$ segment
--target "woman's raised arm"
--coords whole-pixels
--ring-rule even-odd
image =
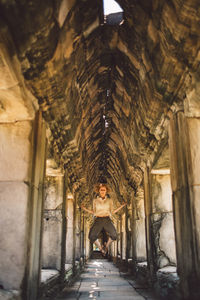
[[[120,209],[127,205],[127,203],[125,203],[120,206],[120,207],[113,211],[113,214],[117,213]]]
[[[91,214],[95,214],[94,213],[93,211],[88,209],[82,205],[81,204],[81,209],[82,209],[87,212]]]

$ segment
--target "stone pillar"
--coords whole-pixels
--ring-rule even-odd
[[[136,195],[136,197],[132,197],[132,251],[133,263],[139,262],[143,262],[147,260],[146,247],[146,242],[145,221],[144,200],[144,194],[143,190],[140,190]]]
[[[1,207],[0,212],[0,283],[4,289],[12,289],[19,290],[22,288],[28,299],[36,299],[29,297],[31,293],[31,289],[35,289],[36,294],[39,280],[40,258],[41,218],[42,212],[42,193],[45,158],[45,127],[40,113],[34,121],[22,121],[11,123],[0,123],[0,139],[1,143],[0,156],[0,203]],[[32,244],[31,250],[27,245]],[[29,290],[27,294],[27,285]]]
[[[88,259],[90,255],[90,240],[88,238],[90,228],[91,224],[88,222],[88,218],[87,220],[85,216],[84,219],[84,239],[85,243],[84,241],[85,246],[84,251],[85,258]]]
[[[78,260],[79,262],[81,255],[81,209],[78,207],[76,207],[75,225],[75,237],[76,241],[75,256],[75,260]]]
[[[46,269],[54,269],[61,270],[61,263],[62,243],[63,219],[63,215],[64,187],[63,189],[64,183],[64,178],[63,174],[60,170],[56,169],[53,170],[48,167],[46,175],[46,182],[44,210],[44,221],[43,232],[42,255],[42,267]]]
[[[62,281],[63,280],[65,280],[65,274],[66,252],[66,238],[67,220],[66,215],[67,211],[66,198],[68,186],[67,185],[67,175],[66,171],[65,171],[63,179],[63,195],[62,212],[62,229],[61,246],[61,268],[60,273]]]
[[[125,215],[124,213],[125,221],[125,237],[126,235],[125,244],[125,258],[128,263],[128,259],[130,258],[130,248],[131,246],[130,241],[129,226],[130,221],[129,217],[129,213],[127,205],[125,208]]]
[[[136,217],[135,210],[136,212],[135,205],[135,200],[132,194],[131,196],[131,234],[132,254],[131,253],[132,257],[132,262],[133,268],[132,272],[135,272],[136,270],[136,264],[137,260],[136,255],[136,232],[135,215]]]
[[[84,237],[85,231],[85,219],[83,211],[80,209],[80,214],[81,218],[80,223],[81,221],[81,256],[83,259],[84,261],[85,257],[84,249],[85,247],[85,241]]]
[[[73,195],[70,193],[67,194],[66,213],[67,220],[66,239],[66,264],[73,264],[74,254],[74,237],[73,233],[74,227],[73,229],[74,219],[74,204]]]
[[[121,259],[121,216],[120,219],[117,220],[117,231],[118,235],[117,242],[117,257],[120,257]]]
[[[169,138],[171,169],[171,179],[173,195],[173,202],[175,218],[175,228],[177,257],[177,267],[180,280],[183,299],[200,299],[200,288],[199,284],[200,280],[200,217],[200,200],[199,202],[200,192],[199,172],[200,168],[200,121],[199,116],[200,108],[196,113],[196,117],[193,117],[192,111],[186,112],[186,114],[181,110],[176,112],[170,116]]]
[[[122,254],[122,260],[125,260],[126,258],[126,229],[125,222],[126,224],[125,212],[122,216],[121,222],[122,226],[121,229],[122,235],[121,244],[122,242],[121,248],[122,252],[121,256]]]
[[[114,261],[116,261],[117,257],[117,249],[118,241],[114,241],[111,245],[111,254]],[[117,231],[117,222],[115,218],[113,221],[113,223]]]
[[[32,300],[36,300],[37,298],[38,288],[40,280],[41,268],[41,252],[42,230],[43,213],[44,197],[44,178],[45,174],[46,154],[46,131],[45,124],[42,118],[42,114],[40,111],[38,114],[36,134],[35,135],[35,154],[33,162],[33,175],[31,196],[30,209],[30,219],[29,242],[29,259],[27,273],[28,288],[27,291],[27,299]]]
[[[74,274],[76,270],[76,241],[77,243],[76,236],[76,223],[77,219],[76,218],[77,213],[76,194],[73,200],[73,226],[72,230],[73,236],[73,257],[72,259],[73,269]]]
[[[152,203],[151,224],[153,233],[154,255],[154,262],[156,266],[156,269],[159,269],[169,265],[176,265],[176,253],[174,231],[174,227],[172,205],[172,193],[170,179],[170,174],[169,169],[151,169],[152,183]]]
[[[147,259],[149,272],[150,276],[150,279],[153,283],[156,279],[156,267],[154,257],[154,250],[153,231],[151,221],[152,205],[151,180],[151,175],[149,169],[150,168],[146,166],[145,170],[144,171],[144,193],[145,213],[145,221],[146,239]]]

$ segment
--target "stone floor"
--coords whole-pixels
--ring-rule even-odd
[[[84,270],[79,279],[75,282],[73,286],[65,288],[54,300],[77,300],[92,299],[117,300],[142,300],[146,299],[151,300],[158,300],[158,298],[152,296],[148,288],[142,287],[136,284],[133,280],[125,278],[123,274],[119,272],[119,268],[115,267],[113,263],[107,260],[103,259],[92,259],[94,260],[89,260]]]

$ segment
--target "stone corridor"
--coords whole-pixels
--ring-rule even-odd
[[[120,273],[119,269],[107,260],[103,259],[90,259],[87,263],[83,272],[78,280],[70,287],[64,288],[62,292],[58,295],[53,297],[54,300],[77,300],[92,299],[117,300],[159,300],[159,298],[152,294],[152,292],[147,287],[143,287],[135,282],[131,279],[125,279],[123,275],[124,273]],[[45,300],[46,298],[40,299]]]
[[[91,297],[106,299],[109,292],[111,297],[141,299],[146,297],[134,285],[151,288],[160,300],[200,300],[200,292],[200,0],[0,0],[0,300],[39,300],[58,288],[57,292],[78,277],[86,264],[87,270],[71,290],[71,294],[82,299],[87,298],[90,285],[94,284]],[[96,252],[103,249],[88,238],[91,226],[97,215],[95,209],[106,202],[107,207],[106,214],[104,208],[100,217],[109,217],[107,228],[112,228],[114,242],[109,245],[109,261],[98,262],[99,282],[91,280],[96,270],[91,260]],[[109,240],[105,228],[99,234],[99,241],[104,245]],[[100,185],[104,184],[105,198],[100,199]],[[67,287],[62,297],[69,298]],[[107,5],[117,10],[104,10]],[[101,269],[106,274],[101,278]],[[118,275],[125,273],[127,278]],[[134,280],[133,288],[129,283]]]

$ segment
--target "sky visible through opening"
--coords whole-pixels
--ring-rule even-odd
[[[108,15],[112,13],[114,13],[123,12],[122,8],[120,6],[116,1],[112,0],[103,0],[104,11],[104,15]]]

